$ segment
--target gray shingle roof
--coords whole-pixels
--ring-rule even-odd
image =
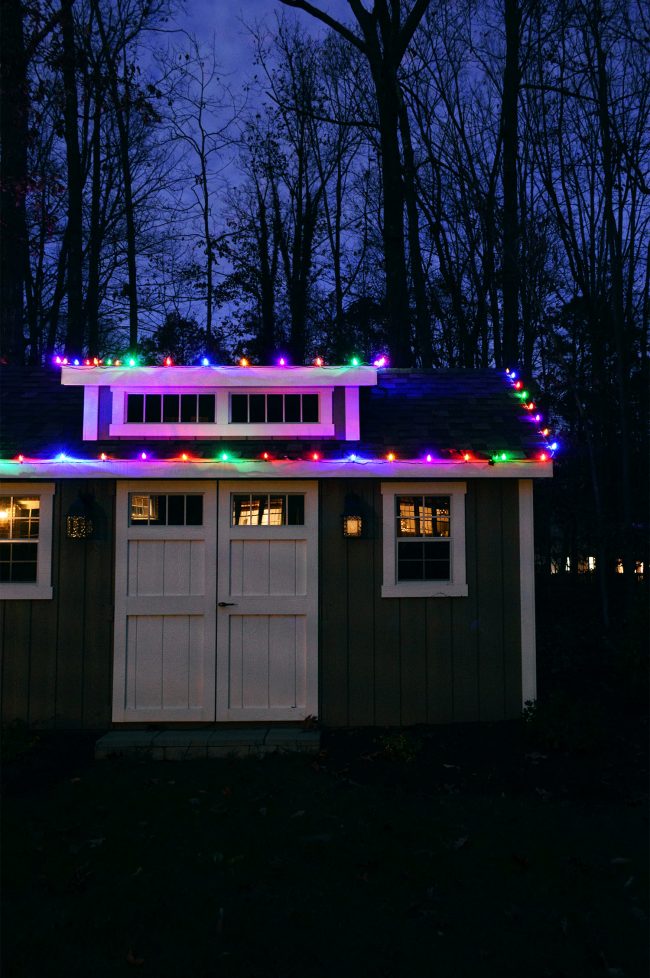
[[[0,457],[10,458],[21,452],[26,456],[51,458],[63,450],[77,457],[96,457],[101,451],[127,458],[148,448],[159,457],[171,457],[187,450],[200,457],[212,457],[225,446],[235,457],[254,458],[269,449],[276,457],[300,457],[316,449],[327,457],[339,457],[354,451],[373,457],[393,451],[401,458],[418,458],[430,452],[435,456],[447,456],[468,450],[478,457],[488,457],[505,450],[511,459],[535,457],[545,446],[531,415],[525,411],[505,373],[493,369],[473,370],[416,370],[388,369],[379,371],[377,386],[360,389],[361,440],[357,443],[325,439],[256,441],[250,440],[150,440],[82,442],[83,389],[79,387],[62,386],[58,369],[4,367],[0,368]]]

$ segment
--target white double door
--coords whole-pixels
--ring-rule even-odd
[[[126,482],[117,484],[116,572],[113,708],[113,721],[295,721],[317,712],[318,504],[315,482],[241,482]]]

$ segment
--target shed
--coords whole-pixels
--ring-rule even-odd
[[[542,420],[515,374],[496,370],[406,370],[367,366],[140,366],[65,364],[55,370],[1,367],[0,566],[3,719],[46,728],[106,728],[112,725],[282,723],[318,716],[327,727],[404,725],[511,718],[536,697],[533,528],[533,479],[552,476],[552,452]]]

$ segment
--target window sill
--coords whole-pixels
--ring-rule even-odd
[[[50,586],[46,586],[35,584],[2,584],[0,587],[0,600],[51,600],[53,597],[53,588]]]
[[[381,594],[382,598],[433,597],[468,597],[468,584],[426,582],[421,584],[416,583],[390,584],[382,585]]]

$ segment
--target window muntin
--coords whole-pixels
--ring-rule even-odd
[[[184,394],[128,393],[126,397],[126,422],[130,424],[152,423],[157,424],[186,423],[214,423],[216,415],[215,410],[215,395],[195,393]]]
[[[230,395],[230,424],[294,423],[298,424],[319,423],[319,395],[314,393],[234,393]]]
[[[203,495],[190,493],[143,493],[135,492],[129,494],[129,526],[203,526]]]
[[[305,499],[304,494],[282,493],[232,493],[231,498],[231,526],[303,526],[305,522]]]
[[[36,496],[28,496],[22,495],[4,495],[0,497],[0,583],[36,583],[38,578],[38,544],[40,521],[40,498]]]
[[[450,496],[429,496],[401,495],[395,497],[396,531],[397,540],[396,557],[396,581],[449,581],[451,577]]]

